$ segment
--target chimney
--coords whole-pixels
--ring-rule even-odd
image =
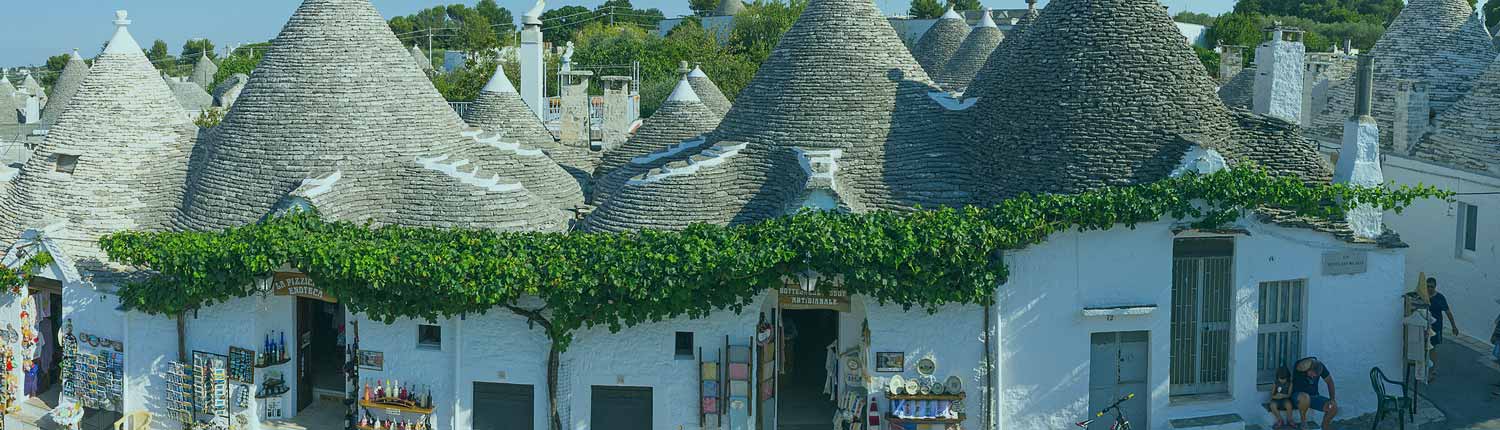
[[[42,102],[40,96],[31,94],[23,88],[17,94],[24,97],[20,111],[21,119],[21,124],[37,124],[40,120],[41,116]]]
[[[1356,104],[1354,112],[1344,125],[1342,141],[1334,176],[1334,182],[1367,187],[1378,187],[1384,183],[1380,157],[1379,131],[1377,123],[1371,115],[1373,77],[1372,58],[1369,54],[1359,55],[1356,76]],[[1378,209],[1367,205],[1363,205],[1352,209],[1345,214],[1346,220],[1356,236],[1367,239],[1374,239],[1382,233],[1382,212]]]
[[[1227,83],[1240,73],[1243,69],[1243,54],[1245,47],[1232,45],[1225,45],[1221,44],[1218,46],[1220,53],[1219,80],[1221,84]]]
[[[1428,94],[1425,82],[1413,80],[1398,80],[1397,85],[1397,91],[1395,103],[1395,115],[1392,133],[1393,147],[1397,152],[1405,152],[1411,149],[1426,134],[1431,113]]]
[[[630,113],[633,109],[630,93],[631,78],[624,76],[603,76],[601,80],[603,88],[604,97],[602,132],[603,138],[602,149],[608,150],[626,142],[628,132],[633,119]]]
[[[1353,55],[1352,48],[1352,39],[1348,38],[1345,38],[1342,43],[1343,53],[1346,55]]]
[[[1254,113],[1279,118],[1298,125],[1302,118],[1303,78],[1305,71],[1305,47],[1301,40],[1305,32],[1295,28],[1284,27],[1277,23],[1265,29],[1267,40],[1257,47],[1256,56],[1256,76],[1252,109]]]
[[[519,51],[520,73],[520,95],[523,101],[538,118],[545,120],[545,113],[547,106],[545,85],[546,81],[545,74],[544,47],[540,21],[535,17],[527,15],[521,34],[521,43]]]
[[[593,73],[589,71],[571,71],[560,73],[563,83],[560,89],[561,101],[560,136],[563,145],[585,148],[590,147],[591,135],[591,99],[588,94],[589,78]]]

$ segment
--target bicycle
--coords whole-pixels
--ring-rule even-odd
[[[1110,426],[1110,430],[1131,430],[1131,424],[1128,420],[1124,419],[1120,407],[1122,403],[1133,398],[1135,394],[1131,393],[1121,398],[1109,406],[1100,411],[1096,415],[1096,417],[1102,417],[1113,409],[1114,413],[1114,423]],[[1081,428],[1086,428],[1096,421],[1096,419],[1089,419],[1075,424]]]

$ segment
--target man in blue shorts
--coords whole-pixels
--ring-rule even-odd
[[[1292,428],[1299,429],[1307,422],[1307,414],[1309,409],[1321,411],[1323,415],[1321,429],[1328,429],[1332,419],[1336,416],[1338,409],[1334,382],[1328,369],[1316,357],[1308,357],[1297,361],[1293,375],[1292,393],[1301,418]],[[1327,397],[1320,395],[1319,386],[1320,378],[1328,387],[1329,393]]]
[[[1437,280],[1430,276],[1426,281],[1430,296],[1429,310],[1430,316],[1435,319],[1431,325],[1434,334],[1430,339],[1432,346],[1430,354],[1431,364],[1429,370],[1429,379],[1435,378],[1437,371],[1437,348],[1443,341],[1444,315],[1447,316],[1453,334],[1457,336],[1459,332],[1456,322],[1446,297],[1441,293],[1437,291]]]

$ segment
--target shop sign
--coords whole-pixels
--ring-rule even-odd
[[[302,297],[332,303],[337,303],[337,299],[326,294],[322,289],[315,286],[310,277],[302,273],[290,272],[278,272],[273,275],[272,287],[274,295]]]
[[[1335,251],[1322,254],[1323,275],[1346,275],[1364,273],[1367,271],[1367,263],[1368,253],[1359,251]]]
[[[840,289],[836,289],[824,292],[818,291],[809,291],[794,287],[786,287],[779,290],[780,304],[783,309],[821,309],[845,312],[850,312],[850,301],[847,291]]]

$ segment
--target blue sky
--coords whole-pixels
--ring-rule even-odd
[[[133,22],[131,31],[144,47],[157,38],[165,40],[175,54],[186,39],[209,38],[219,45],[267,40],[273,38],[301,0],[40,0],[16,2],[3,8],[7,25],[4,40],[0,44],[0,66],[11,67],[44,63],[47,57],[77,48],[87,56],[94,55],[112,33],[113,10],[128,9]],[[386,17],[404,15],[435,5],[463,2],[471,5],[475,0],[371,0]],[[1218,14],[1232,9],[1233,0],[1161,0],[1173,11],[1189,10]],[[657,7],[672,17],[687,13],[688,0],[632,0],[638,8]],[[517,19],[535,0],[496,0],[500,5],[511,10]],[[888,14],[904,11],[910,0],[873,0]],[[567,5],[597,6],[604,0],[548,0],[548,9]],[[1024,8],[1024,0],[981,0],[990,8]]]

